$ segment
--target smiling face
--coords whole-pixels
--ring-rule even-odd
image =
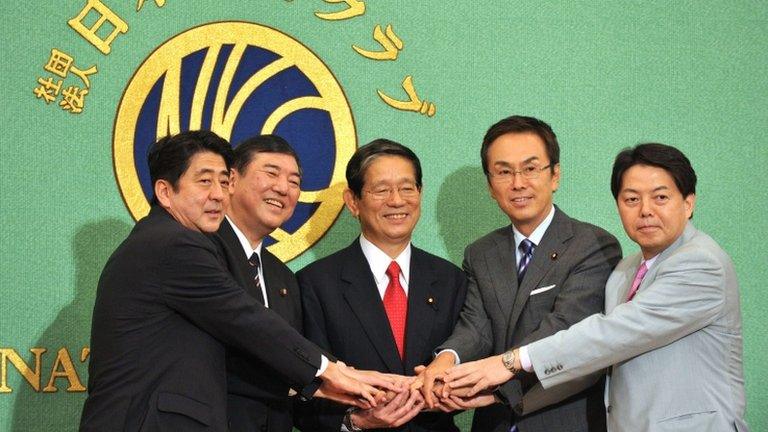
[[[543,140],[535,133],[507,133],[494,140],[489,147],[487,157],[489,173],[489,188],[491,195],[518,230],[526,236],[531,234],[550,212],[553,201],[553,193],[559,187],[560,171],[559,164],[555,165],[554,172],[549,168],[540,169],[550,164]],[[499,179],[509,175],[510,171],[523,171],[527,168],[537,168],[538,178],[525,178],[522,173],[512,174],[511,181],[500,181]]]
[[[223,218],[226,204],[226,195],[229,184],[229,173],[224,160],[220,155],[210,152],[200,152],[191,157],[188,168],[179,178],[175,188],[168,180],[161,179],[155,182],[155,194],[161,206],[167,210],[179,223],[192,230],[209,233],[217,230]]]
[[[292,216],[300,194],[300,172],[295,158],[288,154],[269,152],[260,152],[255,154],[242,173],[233,168],[230,192],[230,208],[228,215],[250,240],[253,246],[259,243],[262,239],[284,223]]]
[[[618,210],[624,228],[628,236],[640,246],[645,260],[654,257],[671,245],[682,233],[693,211],[695,203],[695,193],[684,197],[676,185],[672,176],[665,170],[659,167],[644,165],[634,165],[623,174],[617,201]]]
[[[416,184],[416,178],[413,164],[406,158],[399,156],[379,156],[366,169],[364,175],[363,189],[360,197],[356,197],[349,189],[344,192],[345,203],[352,214],[359,219],[363,235],[392,258],[396,257],[408,244],[420,215],[420,191]]]

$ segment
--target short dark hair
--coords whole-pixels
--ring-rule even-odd
[[[256,154],[261,153],[278,153],[292,156],[295,160],[301,174],[301,166],[299,158],[297,154],[290,144],[282,137],[275,135],[266,134],[254,136],[244,140],[235,146],[233,168],[237,170],[241,174],[245,172],[248,166]]]
[[[554,168],[559,162],[560,149],[556,136],[549,124],[533,117],[514,115],[503,119],[491,126],[487,131],[483,139],[481,150],[481,158],[483,171],[488,179],[489,171],[487,156],[490,146],[497,138],[509,133],[532,133],[538,136],[544,142],[547,155],[549,159],[551,172],[554,173]]]
[[[227,141],[211,131],[202,130],[198,131],[187,131],[164,137],[152,144],[147,157],[151,182],[153,187],[158,180],[167,180],[175,191],[179,179],[189,167],[190,161],[197,153],[210,152],[219,155],[223,158],[228,170],[232,167],[233,153],[230,145]],[[152,204],[157,204],[157,199],[153,195]]]
[[[346,175],[348,186],[355,196],[361,198],[365,174],[368,168],[375,159],[382,156],[397,156],[402,157],[410,161],[414,169],[416,179],[416,186],[420,190],[422,186],[422,171],[419,159],[414,152],[407,147],[401,144],[387,139],[379,138],[357,149],[347,164]]]
[[[611,179],[611,191],[616,200],[620,191],[624,173],[634,165],[645,165],[657,167],[663,169],[671,175],[677,187],[684,197],[694,194],[697,180],[696,174],[688,158],[677,148],[668,145],[657,143],[644,143],[631,148],[627,148],[621,151],[617,156],[614,163]]]

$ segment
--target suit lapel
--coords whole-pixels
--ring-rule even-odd
[[[400,359],[385,310],[368,263],[359,244],[359,240],[355,240],[348,250],[349,254],[341,274],[343,295],[367,336],[372,343],[383,362],[392,373],[404,373],[403,365]]]
[[[511,225],[503,231],[495,238],[495,247],[485,252],[488,273],[492,279],[495,293],[501,310],[508,320],[513,307],[515,296],[518,291],[514,237]]]
[[[412,246],[412,251],[408,289],[408,308],[405,345],[405,373],[411,373],[422,357],[422,353],[433,348],[426,346],[431,333],[436,313],[441,304],[433,289],[433,285],[437,279],[428,263],[424,259],[424,252]]]
[[[668,247],[660,253],[647,273],[644,277],[638,289],[638,294],[648,285],[654,280],[658,271],[660,264],[676,251],[679,247],[695,235],[696,230],[690,222],[688,222],[682,234]],[[635,274],[634,272],[630,278],[634,279]],[[637,265],[634,269],[637,270]]]
[[[571,224],[567,217],[557,208],[550,225],[547,229],[540,243],[534,251],[533,257],[529,264],[521,285],[517,291],[512,312],[509,318],[506,337],[508,341],[514,331],[515,325],[528,301],[530,294],[539,284],[544,277],[551,271],[554,266],[553,254],[561,255],[567,252],[565,243],[574,236]]]
[[[642,259],[642,255],[639,253],[634,256],[628,257],[624,267],[615,281],[618,286],[616,290],[616,295],[612,294],[607,284],[606,286],[606,303],[605,307],[606,313],[608,313],[618,306],[626,301],[635,275]]]
[[[259,298],[255,293],[256,289],[255,285],[250,275],[250,270],[247,258],[241,244],[228,220],[225,218],[222,222],[218,231],[219,236],[223,241],[226,249],[227,259],[229,263],[229,268],[233,276],[240,285],[254,298]]]

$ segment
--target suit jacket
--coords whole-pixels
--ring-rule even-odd
[[[619,264],[606,285],[606,314],[593,315],[566,331],[528,346],[529,355],[543,386],[547,387],[600,368],[611,367],[605,397],[609,430],[613,432],[630,431],[746,431],[744,384],[742,366],[742,338],[738,286],[732,262],[716,242],[689,223],[680,237],[659,255],[644,277],[637,293],[630,303],[625,301],[641,260],[640,254],[627,258]]]
[[[293,426],[292,415],[292,401],[288,394],[290,385],[269,365],[258,362],[246,353],[235,347],[227,347],[226,359],[227,375],[227,412],[230,432],[262,431],[283,432],[290,432]],[[277,313],[289,324],[298,331],[302,329],[301,310],[301,301],[295,276],[290,269],[266,249],[262,248],[260,257],[269,308]],[[250,265],[240,242],[229,221],[225,218],[216,235],[212,236],[226,261],[227,267],[234,279],[254,298],[263,296],[258,291],[250,272]]]
[[[527,344],[567,328],[589,315],[603,311],[604,287],[609,274],[621,257],[620,247],[615,237],[595,226],[572,219],[557,207],[552,221],[536,249],[520,286],[517,281],[514,236],[512,226],[499,229],[483,237],[467,247],[463,266],[469,277],[468,293],[460,320],[450,338],[439,349],[454,349],[464,362],[502,353],[511,348]],[[510,407],[519,409],[525,392],[536,383],[535,375],[530,374],[516,378],[501,386],[497,394],[508,406],[499,403],[475,411],[472,431],[487,432],[508,432],[511,424],[516,424],[520,432],[579,431],[600,431],[605,429],[605,414],[602,405],[602,386],[598,384],[576,394],[566,393],[558,395],[562,401],[529,414],[512,413]],[[563,392],[563,388],[554,388],[552,392]]]
[[[414,375],[413,369],[418,365],[427,364],[432,360],[433,349],[449,335],[458,316],[466,291],[466,278],[459,268],[445,260],[413,247],[408,285],[408,310],[406,326],[405,360],[400,359],[385,310],[371,270],[360,245],[356,239],[350,246],[309,265],[297,273],[302,295],[305,335],[321,347],[332,352],[342,361],[357,368],[397,374]],[[311,405],[301,407],[301,418],[297,421],[304,432],[328,431],[336,432],[340,430],[345,407],[323,401],[314,401]],[[443,413],[422,413],[401,428],[385,430],[410,431],[458,431],[450,415]]]
[[[147,217],[139,221],[129,235],[108,260],[100,278],[93,315],[89,372],[89,395],[84,405],[80,429],[86,431],[227,431],[226,396],[225,344],[238,348],[262,362],[271,365],[293,388],[302,389],[313,381],[320,364],[321,351],[302,337],[277,314],[259,304],[230,277],[213,242],[203,234],[183,227],[162,208],[155,206]]]

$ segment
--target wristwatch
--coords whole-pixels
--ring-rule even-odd
[[[342,424],[348,432],[360,432],[364,430],[359,427],[355,426],[351,418],[352,414],[357,411],[357,408],[352,407],[347,410],[343,419]]]
[[[516,352],[514,349],[510,349],[502,354],[502,362],[505,368],[511,372],[516,375],[522,372],[522,368],[515,368]]]

